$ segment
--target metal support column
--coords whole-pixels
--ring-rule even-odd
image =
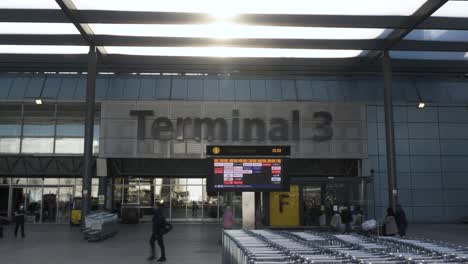
[[[97,64],[97,55],[95,46],[91,46],[88,55],[88,72],[87,76],[86,99],[86,110],[85,131],[84,154],[84,163],[82,195],[82,220],[89,213],[91,205],[91,187],[93,172],[92,164],[93,146],[93,135],[95,112],[95,91]]]
[[[382,60],[383,71],[384,77],[384,103],[385,121],[386,143],[386,150],[387,170],[388,184],[389,206],[395,211],[398,199],[397,187],[396,172],[395,145],[394,134],[393,111],[392,74],[391,63],[388,51],[385,51]]]

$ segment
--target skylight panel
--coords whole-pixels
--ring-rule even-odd
[[[1,0],[0,3],[0,8],[21,9],[61,9],[58,5],[55,0]]]
[[[130,36],[149,36],[172,37],[196,37],[205,38],[228,39],[248,38],[275,39],[368,39],[383,38],[387,36],[390,30],[371,28],[331,28],[309,27],[287,27],[265,26],[250,26],[227,23],[215,23],[204,25],[162,25],[110,24],[89,24],[95,34],[104,34]]]
[[[464,60],[468,60],[468,52],[438,52],[416,51],[391,51],[390,56],[395,59],[406,59],[429,60],[458,60],[456,61]]]
[[[412,40],[435,41],[441,41],[462,42],[468,42],[468,31],[464,30],[414,30],[404,39]]]
[[[468,17],[468,1],[449,1],[445,4],[431,16],[438,17]]]
[[[239,57],[262,58],[347,58],[359,56],[362,51],[360,50],[330,50],[308,49],[281,49],[259,48],[243,48],[221,47],[135,47],[113,46],[106,46],[105,48],[108,54],[140,55],[145,56],[184,56],[207,57]]]
[[[170,12],[186,12],[209,13],[216,17],[223,18],[229,17],[236,14],[295,14],[340,15],[410,15],[424,4],[425,0],[333,0],[314,1],[308,0],[292,0],[288,1],[280,0],[228,0],[200,0],[196,1],[192,0],[134,0],[130,1],[126,0],[73,0],[74,3],[78,9],[113,10],[130,11],[147,11]]]
[[[89,52],[89,47],[85,46],[78,46],[46,45],[0,45],[0,53],[9,54],[85,54]]]
[[[60,34],[64,35],[75,34],[80,34],[76,28],[73,24],[69,23],[41,23],[19,22],[0,22],[0,34]]]

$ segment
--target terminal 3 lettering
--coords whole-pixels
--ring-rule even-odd
[[[232,110],[231,133],[228,132],[228,121],[224,118],[189,118],[179,117],[175,120],[175,124],[167,117],[156,117],[152,123],[150,137],[156,140],[170,140],[174,139],[179,140],[191,139],[198,140],[205,139],[209,141],[213,140],[226,141],[252,140],[261,141],[267,140],[276,141],[301,140],[300,119],[300,112],[296,110],[291,111],[291,122],[283,118],[270,118],[268,130],[266,121],[260,118],[240,118],[240,110]],[[316,141],[326,141],[332,139],[333,135],[332,120],[332,116],[329,112],[323,111],[313,113],[315,124],[313,135],[306,135]],[[137,117],[137,138],[141,140],[145,139],[146,123],[146,118],[154,116],[154,111],[150,110],[131,110],[129,115]],[[231,139],[227,138],[230,133]]]

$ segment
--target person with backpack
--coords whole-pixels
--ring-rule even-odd
[[[23,239],[25,236],[24,228],[25,222],[25,214],[24,207],[21,205],[17,211],[16,210],[14,214],[15,218],[15,222],[16,224],[14,233],[15,237],[17,237],[18,229],[21,228],[21,235]]]
[[[352,220],[353,220],[351,212],[349,206],[346,205],[342,210],[341,213],[341,221],[343,225],[344,223],[345,229],[344,233],[348,233],[351,232],[352,227],[351,226]]]
[[[163,236],[172,230],[172,224],[168,223],[159,208],[155,208],[154,213],[152,220],[152,234],[150,240],[150,244],[151,254],[148,260],[155,260],[156,256],[155,242],[157,241],[159,247],[161,252],[161,257],[156,261],[161,262],[166,261],[166,257]]]
[[[402,237],[406,236],[406,232],[408,225],[408,221],[405,212],[400,204],[398,204],[397,207],[395,215],[395,218],[398,229],[398,234],[399,232],[400,237]]]

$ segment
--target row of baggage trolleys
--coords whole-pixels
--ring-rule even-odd
[[[292,263],[297,264],[324,263],[360,263],[364,264],[379,263],[468,263],[468,248],[447,244],[441,242],[391,237],[382,237],[352,234],[340,234],[304,231],[243,230],[224,230],[223,235],[223,264],[271,264]]]

